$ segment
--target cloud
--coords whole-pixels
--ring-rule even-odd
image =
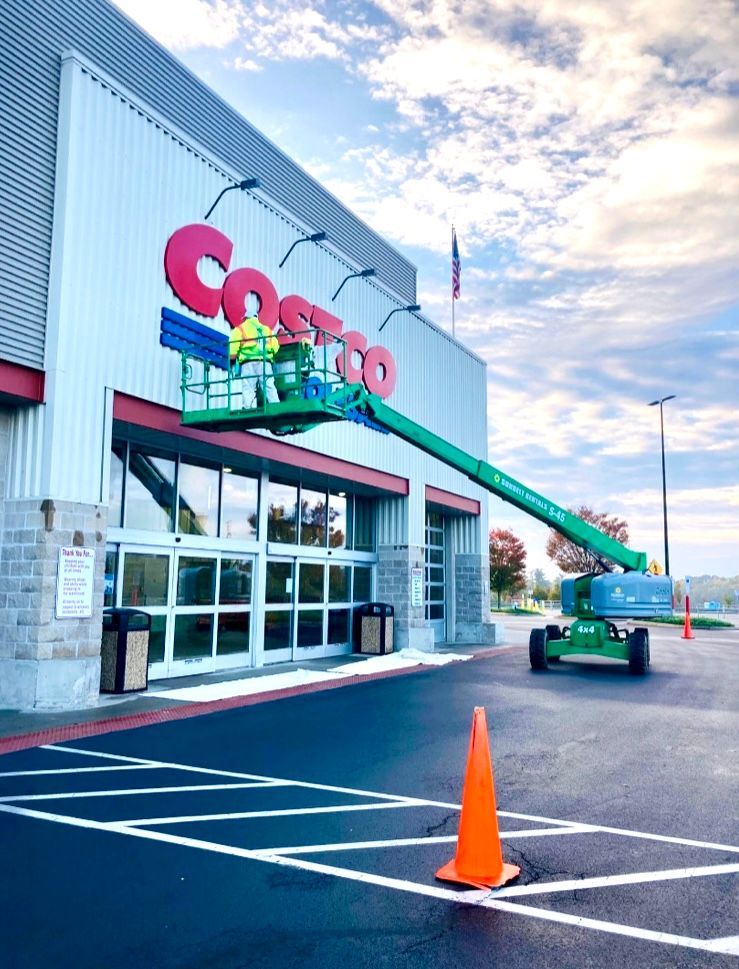
[[[237,0],[155,0],[114,0],[118,7],[162,43],[176,51],[182,51],[198,47],[223,48],[238,37],[243,19],[243,4]]]

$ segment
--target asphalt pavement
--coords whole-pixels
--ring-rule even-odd
[[[737,726],[739,630],[697,632],[695,641],[680,640],[680,629],[652,628],[652,671],[645,677],[631,676],[625,663],[568,659],[539,674],[530,670],[525,647],[530,620],[506,620],[509,641],[521,647],[416,673],[12,753],[0,757],[0,830],[5,876],[0,882],[0,964],[6,969],[123,969],[240,969],[244,967],[479,967],[719,967],[739,965],[739,858]],[[504,858],[522,868],[520,878],[499,891],[482,892],[438,881],[433,873],[454,855],[472,711],[486,707]]]

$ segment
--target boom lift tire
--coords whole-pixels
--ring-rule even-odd
[[[557,625],[552,624],[545,627],[546,634],[549,641],[558,641],[562,639],[562,633],[560,627]],[[548,656],[548,662],[559,662],[562,657],[556,656]]]
[[[649,635],[647,629],[641,627],[635,629],[630,633],[628,638],[629,654],[629,669],[632,674],[639,675],[647,674],[650,662]]]
[[[547,650],[547,634],[545,629],[535,629],[530,632],[529,651],[530,665],[533,670],[542,671],[548,669]]]

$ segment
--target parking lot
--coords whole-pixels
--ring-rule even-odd
[[[17,913],[0,943],[3,966],[151,966],[354,965],[494,965],[504,955],[512,965],[614,966],[626,960],[648,966],[734,965],[739,954],[736,719],[736,668],[739,640],[734,631],[686,643],[668,629],[653,636],[653,673],[647,678],[628,677],[623,664],[564,662],[548,674],[532,674],[524,651],[513,651],[424,673],[65,744],[52,744],[0,758],[0,829],[15,878],[3,880],[4,910]],[[504,855],[523,869],[518,880],[490,893],[439,882],[433,873],[454,855],[470,716],[478,702],[487,707]]]

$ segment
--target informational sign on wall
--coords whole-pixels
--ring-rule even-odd
[[[94,579],[95,553],[93,549],[78,547],[62,547],[59,551],[55,614],[57,619],[66,618],[90,618],[92,614]]]
[[[423,606],[423,570],[420,568],[411,568],[411,591],[412,607],[419,608]]]

